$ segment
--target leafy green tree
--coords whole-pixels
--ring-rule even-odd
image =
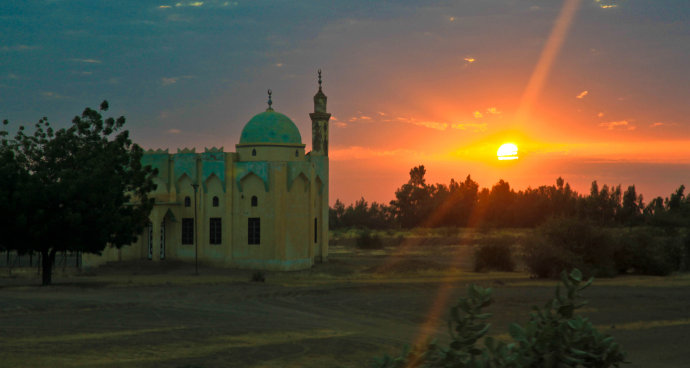
[[[70,127],[54,131],[45,117],[39,120],[32,135],[26,134],[21,126],[11,140],[5,130],[2,135],[1,170],[16,174],[13,179],[0,181],[0,194],[8,197],[15,206],[7,209],[8,218],[14,219],[12,228],[5,229],[2,242],[6,248],[24,252],[39,252],[42,258],[42,284],[49,285],[52,279],[52,267],[58,251],[75,251],[100,254],[107,245],[118,247],[134,242],[148,221],[154,201],[147,194],[156,187],[151,178],[156,174],[150,167],[143,167],[141,161],[143,150],[131,141],[128,131],[123,129],[125,117],[103,119],[101,113],[109,108],[105,100],[98,111],[86,107],[81,115],[74,118]]]

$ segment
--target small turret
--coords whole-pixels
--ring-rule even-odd
[[[318,80],[319,88],[314,97],[314,112],[309,114],[312,121],[312,155],[319,155],[328,156],[328,141],[329,137],[328,130],[328,124],[331,114],[327,112],[327,97],[322,90],[322,84],[321,71],[319,68],[318,73]]]

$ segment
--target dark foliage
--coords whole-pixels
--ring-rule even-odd
[[[383,242],[380,236],[367,229],[363,229],[365,230],[360,231],[356,240],[356,246],[361,249],[379,249],[383,248]]]
[[[620,245],[620,250],[617,255],[616,260],[619,273],[628,272],[639,274],[664,276],[681,269],[687,258],[687,242],[690,237],[684,238],[678,234],[670,234],[659,229],[651,228],[637,228],[620,235],[619,239]]]
[[[592,182],[589,195],[582,195],[572,190],[569,184],[559,177],[554,185],[516,191],[511,188],[509,183],[501,180],[490,188],[481,188],[468,174],[464,181],[457,182],[452,178],[449,184],[428,184],[425,179],[426,169],[421,165],[411,169],[409,181],[396,190],[395,197],[388,206],[374,202],[370,206],[363,198],[348,207],[338,200],[330,212],[330,224],[332,228],[365,227],[373,229],[427,227],[536,227],[551,218],[562,217],[585,219],[603,226],[629,226],[650,225],[660,227],[690,227],[690,198],[685,196],[683,184],[666,199],[657,197],[645,205],[642,196],[638,195],[634,184],[623,191],[620,186],[599,185],[596,181]]]
[[[474,271],[477,272],[494,270],[499,271],[505,271],[512,272],[515,268],[515,263],[513,259],[513,248],[515,239],[509,236],[485,237],[481,244],[475,249],[474,256]]]
[[[0,132],[1,145],[0,150],[0,198],[7,221],[2,221],[0,247],[23,252],[41,253],[43,265],[43,284],[51,284],[52,265],[57,251],[75,251],[99,254],[107,245],[118,247],[134,242],[148,220],[148,215],[153,205],[153,199],[148,199],[148,193],[155,188],[152,178],[155,173],[150,167],[142,167],[141,160],[144,151],[130,140],[128,131],[124,130],[125,117],[103,119],[99,111],[86,108],[82,114],[74,118],[70,127],[55,131],[44,117],[35,126],[33,134],[26,134],[23,127],[19,127],[14,138],[8,138],[7,131]],[[108,110],[106,101],[101,104],[100,111]]]
[[[254,272],[253,272],[251,277],[250,280],[250,281],[255,282],[265,282],[265,273],[262,271],[258,270]]]
[[[491,315],[482,311],[492,303],[492,290],[473,285],[468,286],[468,297],[461,298],[457,305],[451,308],[449,327],[451,342],[448,347],[442,347],[434,342],[404,350],[400,356],[396,357],[385,356],[374,361],[372,366],[382,368],[423,367],[436,368],[495,368],[504,367],[517,368],[540,367],[594,367],[599,368],[616,367],[625,362],[625,354],[611,336],[600,333],[589,320],[575,314],[576,310],[587,304],[580,301],[580,292],[591,284],[592,280],[583,281],[581,272],[576,269],[569,274],[565,272],[561,273],[563,293],[560,284],[556,291],[556,296],[542,307],[534,307],[528,322],[523,325],[515,323],[510,325],[509,330],[512,341],[508,343],[486,336],[491,325],[485,322]],[[479,340],[483,340],[483,346],[479,345]]]
[[[614,256],[618,253],[618,246],[609,231],[594,225],[589,221],[576,218],[559,218],[549,220],[539,227],[533,236],[525,243],[524,250],[525,263],[532,274],[537,277],[554,277],[565,270],[577,267],[588,275],[607,276],[614,276],[617,272],[617,267]]]

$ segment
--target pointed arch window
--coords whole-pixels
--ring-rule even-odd
[[[258,200],[257,196],[252,196],[251,201],[251,206],[253,207],[257,207],[258,205]]]
[[[253,149],[252,152],[252,156],[256,156],[257,154],[256,149]]]
[[[212,200],[212,206],[215,207],[219,207],[219,198],[216,196],[214,196]]]
[[[184,206],[186,207],[190,207],[191,205],[191,198],[188,196],[187,195],[184,199]]]
[[[297,149],[295,152],[295,157],[299,157],[299,153]]]

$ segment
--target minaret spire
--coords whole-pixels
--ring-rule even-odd
[[[322,91],[322,79],[321,74],[322,72],[320,68],[318,70],[318,79],[319,91]]]
[[[312,155],[319,155],[328,156],[328,123],[331,116],[327,111],[327,98],[322,89],[322,73],[321,69],[318,69],[318,90],[313,99],[314,101],[314,112],[310,114],[312,122]]]
[[[272,93],[271,89],[268,89],[268,106],[267,111],[272,111]]]

